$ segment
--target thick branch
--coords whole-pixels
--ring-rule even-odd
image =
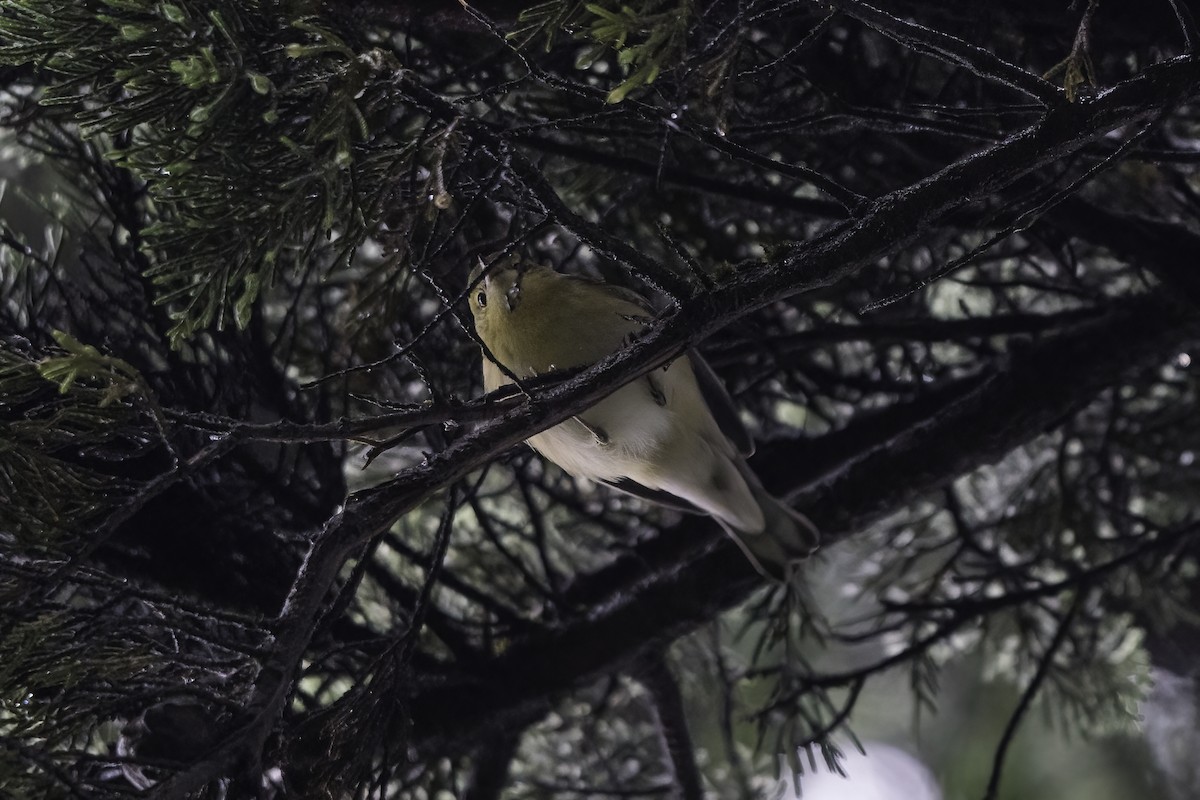
[[[1113,212],[1076,197],[1064,202],[1046,221],[1077,237],[1110,250],[1113,254],[1137,267],[1148,269],[1166,285],[1176,290],[1195,304],[1200,304],[1200,237],[1183,225]]]
[[[700,771],[695,759],[695,751],[688,725],[683,696],[678,683],[661,653],[653,653],[646,658],[638,677],[652,696],[662,733],[663,742],[672,764],[675,784],[682,800],[704,800],[703,782]]]
[[[499,800],[508,781],[510,766],[520,742],[520,735],[511,731],[509,735],[484,743],[476,754],[473,771],[463,800]]]

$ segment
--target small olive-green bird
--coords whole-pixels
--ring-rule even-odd
[[[754,447],[718,377],[694,352],[627,384],[583,412],[527,440],[535,450],[573,476],[590,479],[664,505],[712,515],[736,541],[758,571],[768,577],[787,580],[789,565],[812,553],[819,541],[812,523],[768,494],[744,461]],[[648,323],[653,313],[642,297],[626,290],[587,279],[564,275],[542,266],[517,267],[510,263],[491,267],[473,291],[469,300],[477,332],[492,357],[520,380],[590,365],[621,348]],[[482,378],[488,392],[513,382],[485,353]]]

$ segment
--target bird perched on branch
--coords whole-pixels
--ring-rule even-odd
[[[807,519],[768,494],[744,460],[754,447],[719,379],[697,353],[690,353],[621,387],[586,410],[527,440],[537,452],[573,476],[595,480],[660,504],[713,516],[728,532],[761,574],[786,581],[790,564],[810,554],[818,546],[818,532]],[[560,274],[547,267],[518,265],[499,262],[473,274],[470,305],[477,333],[489,352],[483,359],[483,381],[488,392],[511,383],[513,375],[519,380],[590,365],[621,348],[647,324],[654,314],[644,299],[633,292],[592,280]]]

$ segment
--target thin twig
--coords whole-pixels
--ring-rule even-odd
[[[1037,695],[1052,666],[1058,651],[1065,641],[1075,616],[1088,592],[1086,585],[1078,588],[1070,605],[1040,661],[1037,669],[1029,684],[1023,692],[1017,706],[1009,720],[994,753],[992,769],[984,796],[984,800],[995,800],[998,790],[1007,753],[1023,717]]]

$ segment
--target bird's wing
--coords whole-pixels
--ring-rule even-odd
[[[589,277],[572,274],[560,273],[561,277],[571,281],[601,289],[613,296],[640,308],[648,318],[653,318],[656,312],[646,298],[632,290]]]
[[[688,353],[702,395],[721,431],[733,444],[737,451],[744,457],[750,457],[755,451],[754,441],[742,422],[732,399],[717,375],[697,351],[693,350]],[[645,298],[633,291],[584,276],[566,275],[567,279],[599,287],[617,297],[641,308],[649,318],[654,316],[655,311]],[[648,499],[656,499],[643,494]],[[643,489],[647,493],[653,490]]]
[[[652,489],[627,478],[622,478],[614,480],[602,480],[601,482],[615,489],[651,502],[686,513],[703,513],[696,506],[684,499],[662,490]]]
[[[742,422],[732,399],[718,376],[697,351],[693,350],[688,353],[701,393],[721,431],[733,444],[743,457],[748,457],[754,453],[755,448],[754,441]]]

